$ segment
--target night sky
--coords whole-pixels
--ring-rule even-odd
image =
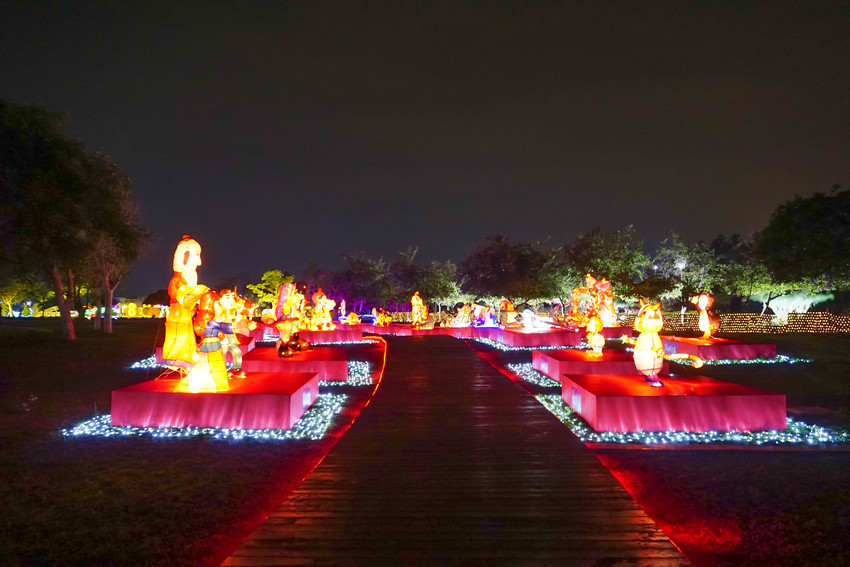
[[[376,2],[57,2],[0,2],[0,99],[70,111],[69,133],[93,149],[108,151],[134,181],[144,224],[153,234],[148,250],[116,295],[145,295],[168,284],[173,248],[185,232],[204,246],[200,282],[213,285],[233,276],[256,282],[263,271],[278,268],[299,275],[311,260],[327,268],[340,267],[342,253],[358,249],[391,260],[410,245],[419,246],[420,260],[460,261],[490,234],[503,232],[513,239],[547,239],[557,246],[596,226],[612,231],[633,223],[649,244],[675,230],[689,242],[762,229],[776,205],[794,197],[850,184],[850,3],[798,2]]]

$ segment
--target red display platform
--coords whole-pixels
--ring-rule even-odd
[[[243,357],[249,352],[255,348],[255,341],[252,336],[250,342],[247,344],[240,344],[239,346],[242,353]],[[155,349],[156,361],[158,364],[162,364],[162,347],[158,347]],[[232,357],[228,354],[226,358],[226,362],[232,362]]]
[[[701,376],[665,377],[663,387],[652,387],[639,375],[585,374],[563,374],[562,379],[562,397],[565,403],[585,419],[592,428],[598,431],[622,432],[641,431],[684,431],[695,432],[739,430],[743,431],[766,430],[782,430],[786,428],[786,396],[745,386],[724,382]]]
[[[362,341],[362,330],[357,326],[338,326],[336,329],[323,331],[309,331],[307,330],[299,331],[299,337],[312,343],[354,342]]]
[[[681,353],[694,355],[706,360],[715,359],[753,359],[762,357],[770,359],[776,357],[776,344],[759,344],[745,343],[740,341],[722,338],[714,338],[710,340],[705,340],[698,338],[691,338],[671,336],[662,336],[661,338],[664,344],[665,352],[669,354]]]
[[[534,368],[560,383],[562,374],[640,374],[635,365],[632,353],[620,350],[604,349],[601,355],[594,355],[590,351],[570,349],[540,351],[536,350],[532,352],[532,364]],[[665,360],[661,371],[661,375],[667,375],[669,371],[669,363]]]
[[[580,331],[563,329],[541,330],[527,330],[523,328],[513,328],[509,329],[496,329],[495,337],[490,337],[494,340],[508,346],[515,347],[571,346],[577,346],[581,344],[583,335]]]
[[[297,353],[291,357],[279,357],[276,348],[270,347],[258,347],[243,358],[243,369],[246,373],[259,372],[317,372],[321,381],[346,381],[348,376],[348,356],[345,347],[339,347],[321,346],[308,351]]]
[[[317,398],[319,393],[318,374],[314,372],[292,373],[255,373],[243,380],[231,380],[231,389],[225,392],[211,393],[194,393],[174,392],[177,380],[152,380],[112,391],[111,422],[112,426],[169,427],[183,427],[187,426],[250,429],[289,429]]]

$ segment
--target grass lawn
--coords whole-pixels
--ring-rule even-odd
[[[79,323],[77,342],[62,341],[57,320],[4,320],[0,320],[0,465],[4,477],[0,489],[3,513],[0,517],[0,565],[218,565],[283,499],[331,448],[341,433],[341,425],[320,441],[263,442],[250,440],[234,442],[201,439],[159,440],[151,438],[62,438],[60,428],[72,426],[92,416],[109,412],[111,390],[144,380],[147,371],[127,370],[126,366],[151,354],[162,330],[162,320],[116,321],[113,336],[92,332],[87,322]],[[372,387],[346,388],[353,397],[349,406],[355,408],[368,400]],[[363,347],[351,346],[350,357],[364,359],[354,355]]]

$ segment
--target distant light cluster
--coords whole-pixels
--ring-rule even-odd
[[[161,365],[157,363],[155,354],[149,357],[133,363],[129,367],[129,369],[137,370],[141,369],[146,370],[154,369],[160,367]]]
[[[556,394],[535,395],[537,400],[567,426],[582,442],[589,443],[618,444],[667,445],[741,444],[755,446],[770,445],[820,446],[850,443],[850,432],[836,429],[831,429],[796,421],[792,418],[787,418],[788,429],[780,431],[757,431],[753,432],[741,431],[720,432],[716,431],[704,432],[630,432],[626,433],[612,432],[596,432],[564,402],[560,395]]]
[[[277,441],[296,440],[318,440],[323,438],[332,424],[334,419],[341,411],[348,398],[347,394],[323,393],[317,399],[302,415],[300,419],[289,429],[247,429],[184,427],[147,427],[125,426],[115,427],[110,425],[111,415],[96,416],[70,429],[62,429],[61,434],[67,438],[90,436],[115,437],[130,437],[134,436],[172,439],[181,438],[206,438],[220,440],[241,440],[245,439]]]
[[[742,365],[765,364],[776,364],[785,363],[789,364],[804,363],[811,363],[810,359],[792,357],[785,355],[779,354],[774,358],[767,358],[761,357],[750,359],[703,359],[704,365]],[[694,362],[688,359],[681,359],[673,362],[693,366]]]

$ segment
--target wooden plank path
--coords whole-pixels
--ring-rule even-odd
[[[517,385],[494,369],[461,341],[445,336],[388,339],[388,361],[382,384],[371,403],[327,457],[247,541],[222,564],[226,566],[309,565],[688,565],[687,561],[594,456],[569,430]]]

